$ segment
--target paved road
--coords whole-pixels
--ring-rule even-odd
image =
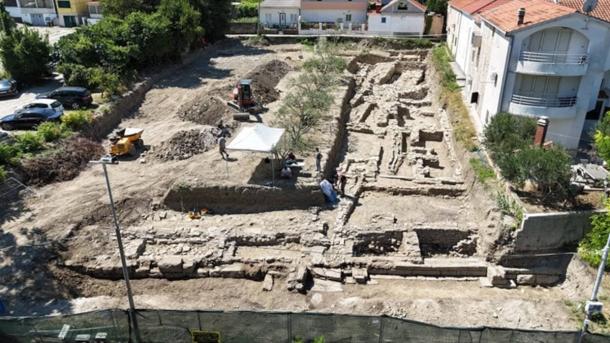
[[[0,118],[4,116],[12,113],[17,109],[27,104],[34,99],[39,94],[48,92],[61,86],[61,83],[56,80],[49,80],[49,81],[37,86],[24,89],[22,91],[18,97],[10,98],[4,98],[0,99]],[[61,37],[74,32],[74,28],[52,27],[29,27],[49,37],[49,42],[54,45]]]
[[[39,27],[31,26],[28,28],[35,30],[44,35],[48,35],[50,44],[52,45],[56,43],[60,38],[71,33],[75,32],[75,28],[53,27]]]
[[[8,98],[4,98],[0,99],[0,118],[6,115],[11,114],[17,109],[27,104],[36,98],[37,94],[45,93],[53,90],[61,86],[60,82],[56,80],[49,80],[43,84],[23,90],[18,97]]]

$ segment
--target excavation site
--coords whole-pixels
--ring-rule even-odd
[[[450,113],[443,106],[439,77],[429,49],[393,50],[353,43],[335,49],[346,65],[331,93],[332,103],[313,131],[308,132],[308,147],[296,153],[299,165],[288,179],[281,176],[282,161],[267,153],[227,149],[228,158],[220,155],[217,136],[219,126],[231,133],[226,143],[229,148],[244,129],[261,125],[276,127],[290,93],[299,87],[298,78],[306,72],[305,62],[316,55],[316,50],[304,44],[286,42],[257,47],[240,40],[228,40],[212,45],[170,71],[152,79],[140,102],[117,117],[100,118],[99,128],[135,127],[144,129],[143,138],[148,149],[138,156],[107,167],[136,303],[140,308],[288,311],[385,315],[447,326],[487,326],[547,330],[573,330],[579,325],[570,306],[590,292],[584,277],[587,267],[573,260],[574,246],[559,240],[555,246],[542,246],[497,208],[495,193],[476,181],[469,161],[471,154],[457,143]],[[26,194],[1,221],[1,295],[18,315],[33,311],[41,315],[126,307],[122,270],[103,173],[100,165],[87,165],[76,178],[36,188],[34,194]],[[226,102],[236,84],[250,79],[253,93],[264,109],[258,117],[238,118]],[[345,178],[344,192],[335,204],[327,203],[319,182],[334,179],[338,170]],[[322,161],[317,169],[315,148],[319,149]]]

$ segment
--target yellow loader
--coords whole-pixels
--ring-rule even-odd
[[[110,150],[110,155],[114,157],[126,156],[135,157],[139,151],[142,151],[144,147],[144,143],[142,139],[143,129],[137,128],[127,128],[125,129],[119,129],[114,132],[110,138],[111,145]]]

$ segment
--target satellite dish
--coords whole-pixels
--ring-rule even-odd
[[[593,11],[597,5],[598,1],[596,0],[586,0],[583,5],[583,9],[582,7],[583,12],[588,14],[589,13]]]

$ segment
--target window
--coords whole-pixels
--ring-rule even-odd
[[[479,93],[478,92],[474,92],[471,94],[471,98],[470,103],[478,103],[479,95]]]
[[[71,8],[71,5],[69,0],[58,0],[57,3],[58,7],[61,8]]]
[[[17,0],[5,0],[4,3],[5,1],[5,6],[8,7],[17,7]]]
[[[400,1],[402,2],[399,2],[398,6],[398,10],[408,10],[408,7],[405,1]]]
[[[381,17],[381,23],[384,24],[386,23],[386,17]]]
[[[351,22],[352,18],[352,15],[350,14],[346,14],[345,19],[346,22]]]
[[[266,13],[265,16],[265,21],[268,25],[269,24],[272,22],[272,14],[268,13]]]
[[[53,108],[57,108],[62,106],[60,102],[56,101],[51,104],[51,105]]]

